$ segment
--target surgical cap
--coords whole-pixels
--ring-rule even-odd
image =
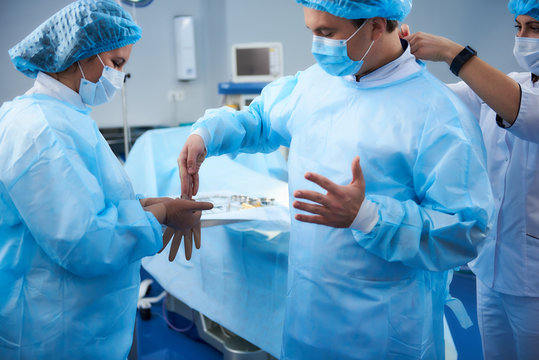
[[[527,15],[539,20],[539,1],[535,0],[510,0],[508,6],[510,13],[514,14],[515,18],[520,15]]]
[[[296,2],[304,6],[318,10],[327,12],[335,16],[350,19],[366,19],[376,17],[382,17],[391,20],[396,20],[401,21],[407,16],[411,9],[412,5],[412,0],[296,0]]]
[[[142,31],[140,27],[136,25],[129,14],[119,5],[111,0],[79,0],[68,5],[59,11],[43,23],[30,34],[26,38],[9,50],[11,60],[17,69],[31,78],[36,78],[38,71],[55,73],[63,71],[76,62],[94,55],[119,48],[134,43],[140,39]]]

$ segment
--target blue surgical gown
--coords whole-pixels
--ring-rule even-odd
[[[121,165],[100,133],[95,123],[88,115],[89,109],[82,109],[47,95],[34,94],[20,97],[4,104],[0,109],[0,288],[0,358],[4,360],[19,359],[125,359],[132,343],[140,274],[140,258],[158,252],[161,245],[161,227],[153,215],[143,210]]]
[[[329,76],[317,64],[294,76],[286,77],[269,84],[247,110],[237,111],[226,108],[210,110],[194,125],[194,131],[203,133],[209,155],[242,152],[271,152],[281,145],[289,146],[289,190],[291,202],[296,189],[326,192],[303,177],[306,171],[318,173],[341,185],[351,182],[351,162],[359,154],[366,183],[366,198],[377,205],[379,218],[372,230],[367,233],[352,229],[340,229],[296,221],[293,216],[299,211],[291,207],[291,227],[288,287],[281,359],[444,359],[443,316],[450,270],[473,259],[477,254],[477,247],[485,238],[493,211],[493,205],[480,130],[474,117],[450,90],[431,75],[407,50],[401,57],[381,68],[368,79],[357,82],[346,78]]]

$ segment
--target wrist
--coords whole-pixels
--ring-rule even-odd
[[[167,212],[166,207],[164,203],[156,203],[158,204],[154,204],[144,207],[144,210],[152,213],[159,223],[164,224],[168,223],[167,222]]]
[[[471,59],[475,56],[477,55],[477,53],[474,49],[469,46],[467,46],[463,49],[455,56],[450,65],[450,69],[452,73],[456,76],[459,76],[459,73],[462,67]]]
[[[461,45],[454,43],[456,44],[451,44],[451,45],[446,51],[444,61],[450,66],[455,58],[465,47]]]

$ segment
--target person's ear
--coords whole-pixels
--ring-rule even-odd
[[[372,33],[372,40],[378,40],[386,31],[387,24],[387,20],[385,18],[379,17],[375,17],[371,19],[373,32]]]

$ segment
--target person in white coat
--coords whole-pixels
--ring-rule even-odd
[[[463,81],[448,86],[469,106],[479,120],[487,151],[488,170],[496,206],[495,223],[477,258],[469,264],[477,279],[477,310],[483,350],[485,359],[535,359],[539,357],[539,122],[539,1],[513,0],[509,2],[509,10],[515,17],[517,32],[515,39],[514,54],[518,62],[527,72],[514,72],[506,75],[479,58],[470,47],[465,47],[445,38],[420,32],[406,36],[410,30],[403,25],[402,34],[410,44],[412,53],[420,59],[446,62]]]

